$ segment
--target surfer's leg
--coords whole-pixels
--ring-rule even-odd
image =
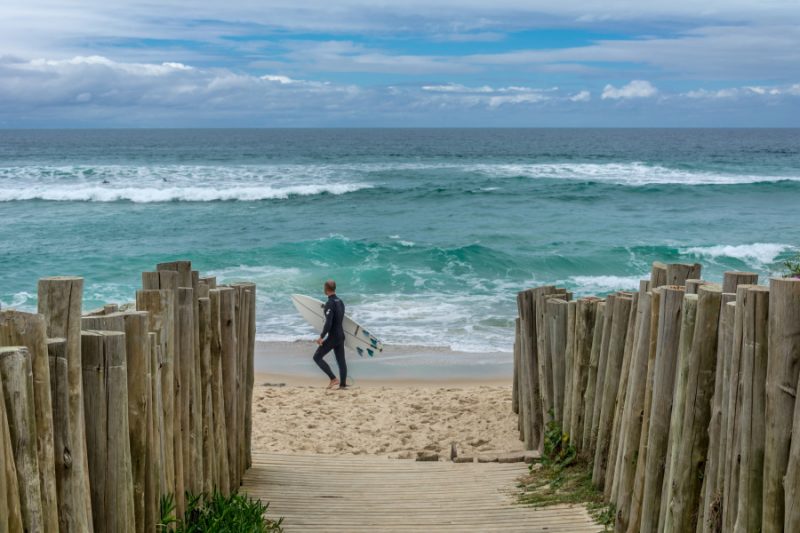
[[[346,377],[347,379],[347,368],[346,364],[344,344],[340,344],[334,348],[334,352],[340,376],[340,387],[345,387],[347,384]]]
[[[313,357],[314,361],[331,380],[335,380],[336,378],[332,371],[330,367],[324,359],[325,355],[330,352],[333,347],[326,341],[318,347]]]

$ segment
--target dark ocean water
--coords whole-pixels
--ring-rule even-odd
[[[294,339],[312,333],[291,308],[290,293],[318,294],[323,279],[334,277],[352,313],[388,342],[442,346],[471,351],[510,350],[516,291],[529,285],[558,282],[583,295],[636,287],[652,261],[701,261],[710,280],[733,268],[775,273],[800,244],[800,130],[373,130],[122,130],[0,131],[0,303],[27,308],[35,306],[36,279],[45,275],[76,274],[86,276],[85,306],[131,300],[142,270],[168,259],[190,258],[197,268],[226,280],[246,278],[259,283],[258,324],[261,339]]]

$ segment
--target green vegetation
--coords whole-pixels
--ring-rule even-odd
[[[176,518],[174,496],[170,494],[161,498],[160,507],[160,522],[157,528],[159,532],[183,533],[283,533],[282,519],[275,521],[264,517],[269,505],[236,493],[226,497],[217,491],[210,495],[206,494],[194,495],[186,493],[187,508],[182,519]]]
[[[604,501],[602,491],[598,491],[592,484],[591,463],[578,455],[574,447],[569,444],[569,437],[557,422],[551,421],[548,425],[545,433],[544,452],[540,463],[531,464],[529,475],[521,480],[521,489],[520,502],[524,504],[539,507],[561,504],[585,504],[587,509],[594,519],[608,530],[613,529],[615,509]]]
[[[787,272],[785,277],[791,277],[800,278],[800,251],[795,256],[784,261],[784,266]]]

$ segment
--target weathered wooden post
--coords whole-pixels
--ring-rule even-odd
[[[767,533],[781,530],[785,522],[785,502],[790,498],[796,500],[798,495],[784,491],[783,479],[788,467],[793,415],[796,401],[795,395],[800,367],[800,278],[771,278],[770,283],[769,335],[769,359],[767,369],[766,394],[766,416],[763,495],[763,515],[762,530]]]
[[[628,324],[633,303],[632,297],[619,294],[614,301],[614,308],[606,361],[602,395],[598,395],[599,413],[598,433],[593,466],[592,481],[596,487],[604,488],[610,448],[610,442],[614,421],[614,415],[624,356]]]
[[[665,461],[677,360],[684,291],[682,286],[668,286],[663,287],[658,330],[651,409],[649,423],[647,443],[647,452],[642,500],[640,531],[647,533],[657,530]]]
[[[573,366],[575,347],[575,329],[577,306],[577,301],[571,300],[567,305],[566,345],[564,357],[564,404],[561,423],[562,431],[569,434],[572,411],[572,395],[573,375],[574,373]]]
[[[198,464],[202,468],[202,458],[197,454],[195,428],[195,411],[197,406],[193,405],[194,358],[193,310],[194,306],[193,289],[185,287],[178,287],[178,336],[177,351],[179,360],[180,376],[176,393],[176,398],[180,398],[179,407],[175,408],[176,418],[180,418],[181,424],[181,443],[184,466],[184,485],[186,489],[195,493],[199,493],[197,469]]]
[[[696,263],[692,264],[674,263],[666,264],[666,285],[685,285],[687,279],[701,279],[701,265]]]
[[[659,262],[653,262],[652,264],[650,282],[650,288],[653,289],[660,287],[667,284],[667,265],[663,263]]]
[[[69,451],[70,461],[61,463],[56,460],[56,475],[60,478],[63,485],[63,491],[69,493],[73,499],[71,519],[73,527],[66,531],[85,531],[91,533],[93,529],[88,470],[83,403],[81,361],[81,318],[83,287],[83,277],[45,277],[38,281],[38,313],[44,316],[47,336],[51,338],[65,338],[66,362],[68,397],[68,419],[66,423],[69,428],[68,440],[63,444]]]
[[[587,385],[583,394],[583,405],[584,409],[583,418],[583,425],[581,429],[581,444],[579,448],[584,455],[588,456],[593,453],[593,449],[590,445],[590,436],[592,428],[592,419],[594,410],[595,396],[595,388],[597,384],[598,366],[603,336],[604,327],[606,320],[605,316],[610,304],[608,301],[600,301],[597,305],[590,352],[589,365],[587,369]]]
[[[214,406],[215,434],[214,435],[215,443],[214,447],[217,455],[215,484],[220,492],[226,495],[230,493],[230,470],[228,461],[226,411],[224,400],[224,387],[222,353],[222,336],[220,316],[220,289],[212,289],[209,293],[210,306],[211,352],[212,378],[211,384],[212,390],[212,399]]]
[[[722,504],[722,526],[724,531],[732,531],[734,527],[738,508],[738,485],[739,471],[737,466],[740,449],[740,442],[738,438],[741,420],[738,410],[741,404],[739,400],[742,347],[744,331],[744,323],[745,303],[747,291],[753,285],[738,285],[737,290],[731,358],[729,368],[728,387],[726,437],[727,445],[724,460],[724,466]]]
[[[600,419],[600,413],[605,392],[605,379],[609,348],[611,339],[614,316],[616,308],[615,300],[622,295],[618,294],[612,294],[607,297],[601,344],[598,358],[597,373],[594,391],[593,408],[589,438],[588,448],[589,456],[593,457],[595,453],[597,441]]]
[[[145,496],[147,456],[147,412],[151,408],[148,400],[150,388],[150,340],[148,334],[149,319],[147,312],[136,311],[124,313],[126,348],[126,374],[128,398],[128,418],[133,485],[134,512],[136,531],[142,533],[149,530],[145,524]]]
[[[735,293],[738,286],[741,285],[754,285],[758,283],[758,274],[753,272],[726,271],[723,276],[722,293]]]
[[[518,316],[515,320],[515,332],[513,348],[513,366],[512,389],[512,412],[515,414],[519,414],[519,395],[521,394],[521,390],[519,386],[520,376],[519,368],[521,363],[520,358],[519,346],[520,342],[520,332],[519,319]],[[518,426],[521,420],[518,416]]]
[[[151,348],[151,362],[154,355],[158,356],[158,374],[158,382],[153,385],[158,389],[153,394],[162,412],[154,414],[154,419],[159,421],[163,465],[165,486],[162,492],[176,494],[176,482],[174,435],[174,416],[175,395],[174,391],[175,325],[174,290],[157,288],[136,291],[136,308],[141,311],[147,311],[149,321],[148,330],[157,334],[159,350],[157,354],[153,354]],[[171,274],[174,282],[178,274],[170,272],[155,273],[157,279],[150,286],[159,286],[158,279],[160,275]]]
[[[145,527],[148,531],[152,530],[159,521],[160,505],[160,497],[166,493],[166,476],[164,468],[164,446],[163,431],[164,427],[163,410],[161,395],[160,363],[161,359],[161,347],[158,333],[149,330],[148,337],[150,360],[150,369],[147,397],[149,408],[146,415],[147,433],[147,447],[145,485]]]
[[[679,439],[672,442],[677,451],[671,470],[672,482],[666,486],[668,498],[665,531],[690,531],[696,529],[698,516],[702,516],[702,510],[699,506],[701,485],[698,474],[706,460],[709,439],[708,430],[711,413],[711,399],[715,387],[714,378],[716,371],[721,292],[720,286],[707,284],[699,288],[694,332],[683,393],[676,393],[675,398],[683,397],[684,404],[682,426]]]
[[[621,426],[619,447],[621,451],[618,461],[619,466],[616,507],[617,511],[615,526],[617,531],[626,531],[630,511],[636,462],[641,434],[650,339],[651,307],[651,293],[644,292],[639,294],[637,327],[636,342],[632,349],[629,380],[623,413],[623,422]]]
[[[548,320],[551,362],[553,381],[553,412],[554,418],[560,425],[563,416],[565,390],[567,331],[568,302],[555,298],[549,298],[546,304],[546,311]]]
[[[202,366],[201,377],[202,381],[203,421],[202,433],[203,439],[203,490],[208,493],[212,492],[214,485],[216,464],[216,454],[214,436],[213,400],[212,391],[211,342],[212,337],[211,322],[211,306],[210,299],[206,297],[198,300],[198,307],[199,313],[198,318],[200,333],[200,358]]]
[[[94,527],[96,531],[135,532],[133,487],[128,424],[128,407],[126,365],[125,334],[117,331],[82,331],[83,385],[87,432],[87,444]]]
[[[708,452],[703,479],[702,497],[698,514],[698,532],[711,533],[721,529],[721,507],[719,503],[721,497],[723,464],[726,424],[723,417],[726,410],[724,406],[727,396],[727,374],[726,368],[731,356],[735,308],[726,304],[735,300],[735,293],[721,293],[720,320],[718,330],[718,343],[711,417],[708,431],[709,437]]]
[[[542,434],[546,431],[547,425],[554,417],[554,405],[553,374],[550,336],[546,317],[547,301],[551,298],[567,299],[566,290],[557,288],[551,293],[539,290],[535,292],[535,318],[539,387],[541,402],[542,426]]]
[[[651,289],[651,309],[647,369],[645,380],[644,407],[642,417],[642,424],[636,461],[636,467],[634,475],[633,488],[630,497],[630,511],[622,519],[621,523],[617,530],[622,532],[621,526],[628,533],[638,533],[641,520],[646,475],[647,451],[651,412],[652,408],[655,377],[656,359],[658,344],[658,332],[661,321],[661,304],[664,291],[663,287]],[[627,524],[624,522],[627,516]]]
[[[697,294],[685,293],[683,303],[682,316],[674,385],[672,395],[671,409],[664,467],[662,490],[659,501],[658,531],[663,531],[666,520],[667,504],[669,497],[669,489],[672,485],[675,465],[678,460],[678,444],[681,439],[683,416],[685,405],[686,383],[688,378],[691,355],[691,348],[694,337],[698,299]]]
[[[573,383],[571,391],[572,397],[571,418],[569,424],[570,443],[579,451],[582,441],[585,408],[583,400],[589,377],[589,367],[592,348],[592,340],[594,336],[598,300],[594,298],[583,298],[577,301],[575,324],[575,345],[573,359]]]
[[[631,295],[632,299],[629,316],[627,320],[627,327],[621,371],[614,405],[613,420],[613,425],[611,429],[611,438],[609,446],[608,461],[606,469],[604,493],[606,500],[616,504],[616,496],[619,470],[618,461],[621,452],[619,444],[620,440],[620,435],[623,430],[623,412],[627,393],[633,347],[637,333],[637,324],[641,319],[641,314],[638,310],[638,304],[640,293],[636,292]]]
[[[20,505],[20,494],[9,423],[5,405],[5,395],[2,378],[0,378],[0,533],[14,533],[23,530],[23,523]],[[4,357],[4,353],[13,352],[24,347],[0,347],[0,361]]]
[[[237,437],[239,433],[238,428],[238,406],[236,380],[238,368],[237,363],[238,359],[235,312],[236,290],[229,288],[220,288],[220,319],[221,341],[221,353],[224,387],[224,403],[227,434],[227,443],[230,490],[235,490],[239,485],[239,462]]]
[[[3,383],[4,403],[16,469],[20,507],[24,531],[46,531],[40,481],[39,458],[37,448],[37,432],[31,355],[27,347],[0,347],[0,377]]]
[[[34,406],[36,418],[37,447],[42,505],[43,526],[46,531],[58,531],[58,510],[55,468],[51,390],[45,318],[41,315],[10,310],[0,311],[0,346],[26,346],[29,352],[33,378]]]
[[[784,479],[784,488],[786,496],[785,507],[785,521],[784,531],[800,531],[800,502],[796,496],[800,493],[800,438],[792,439],[786,475]],[[796,401],[793,422],[793,435],[800,435],[800,401]],[[800,397],[800,381],[799,379],[796,395]]]
[[[734,502],[738,507],[734,531],[745,533],[760,530],[762,521],[762,494],[763,480],[765,395],[766,373],[768,361],[768,325],[769,291],[767,287],[751,286],[745,296],[744,320],[740,380],[739,409],[739,460],[736,466],[739,470],[739,483],[738,502]]]

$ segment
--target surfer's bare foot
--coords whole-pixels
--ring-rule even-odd
[[[337,386],[339,385],[339,380],[335,378],[331,380],[327,388],[328,389],[332,389]]]

